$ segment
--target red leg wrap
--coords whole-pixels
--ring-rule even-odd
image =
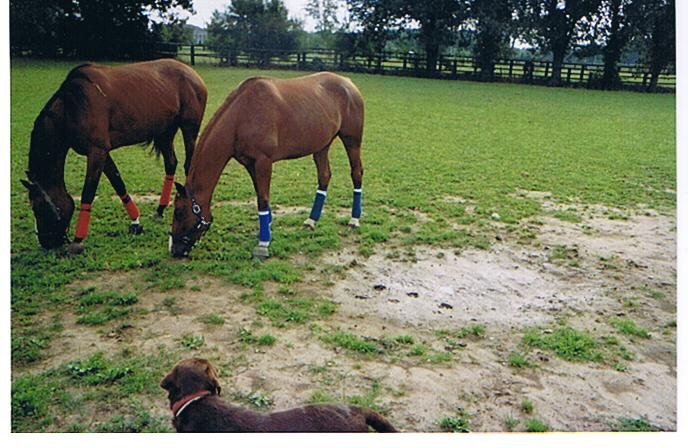
[[[80,212],[77,223],[75,237],[79,240],[84,240],[88,233],[89,226],[90,220],[91,204],[81,204]]]
[[[170,198],[174,181],[174,175],[166,175],[164,181],[160,198],[159,205],[163,206],[167,206],[170,202]]]
[[[136,220],[140,215],[139,211],[136,205],[127,192],[122,196],[120,198],[125,207],[129,217],[133,220]]]

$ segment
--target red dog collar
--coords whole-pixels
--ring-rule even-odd
[[[198,400],[206,396],[211,395],[211,392],[206,390],[202,390],[195,393],[188,395],[177,401],[173,403],[170,407],[174,417],[178,417],[182,413],[185,408],[193,402]]]

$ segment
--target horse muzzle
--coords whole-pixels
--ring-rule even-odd
[[[169,237],[168,246],[169,251],[173,258],[178,258],[187,257],[189,253],[193,247],[195,243],[187,236],[180,237],[176,237],[170,233]]]

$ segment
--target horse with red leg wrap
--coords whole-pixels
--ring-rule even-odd
[[[21,180],[29,191],[29,197],[36,220],[36,231],[39,242],[45,249],[58,248],[68,241],[67,232],[74,209],[74,201],[67,191],[64,182],[65,158],[70,147],[80,154],[87,156],[87,171],[81,197],[81,203],[74,242],[69,251],[77,253],[83,250],[82,243],[88,233],[92,204],[100,177],[104,173],[121,199],[131,220],[130,233],[142,233],[138,209],[131,197],[109,152],[123,146],[152,142],[157,153],[162,155],[166,173],[157,213],[160,217],[169,203],[177,163],[173,142],[177,130],[182,129],[186,155],[184,168],[187,173],[206,104],[207,89],[203,81],[195,71],[181,62],[168,59],[111,67],[87,64],[72,69],[58,90],[44,107],[35,122],[31,137],[29,156],[28,180]]]
[[[265,77],[249,78],[233,91],[214,115],[204,130],[192,159],[185,186],[177,183],[172,230],[170,234],[170,252],[175,257],[186,256],[196,242],[209,227],[212,220],[210,205],[211,198],[222,171],[230,159],[234,158],[246,168],[253,182],[257,197],[259,221],[259,241],[253,252],[254,257],[263,259],[269,257],[270,225],[272,219],[269,198],[272,164],[277,161],[312,155],[318,171],[318,188],[310,216],[304,223],[305,227],[313,228],[320,217],[331,175],[328,157],[329,148],[334,138],[339,137],[345,146],[349,159],[354,190],[350,227],[358,227],[361,214],[361,188],[363,171],[360,156],[364,117],[364,104],[360,92],[350,80],[332,73],[324,72],[298,78],[283,80]]]

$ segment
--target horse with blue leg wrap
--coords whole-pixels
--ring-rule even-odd
[[[233,91],[214,115],[202,133],[192,159],[185,185],[177,184],[174,218],[170,235],[170,252],[174,257],[187,256],[194,245],[209,228],[212,217],[210,206],[212,195],[225,166],[233,158],[243,165],[251,177],[257,197],[259,224],[258,243],[253,251],[253,256],[260,259],[268,258],[271,235],[270,186],[273,162],[312,155],[317,169],[318,186],[311,213],[304,223],[307,228],[314,228],[321,215],[331,175],[328,154],[331,143],[338,137],[344,144],[350,163],[354,194],[350,226],[355,229],[360,225],[362,180],[363,170],[360,156],[364,117],[363,99],[358,89],[349,79],[329,72],[322,73],[286,80],[264,77],[249,78]]]

